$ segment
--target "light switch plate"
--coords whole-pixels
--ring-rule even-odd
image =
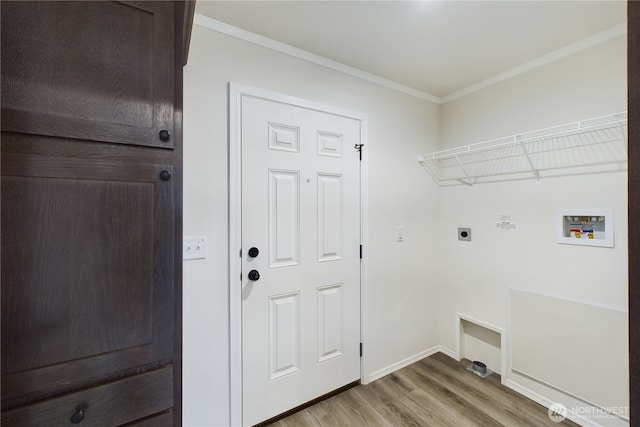
[[[183,238],[183,260],[204,259],[207,257],[207,240],[206,236],[189,236]]]

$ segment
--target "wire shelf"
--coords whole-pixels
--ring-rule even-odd
[[[626,170],[627,154],[627,112],[623,112],[553,127],[440,151],[418,157],[418,161],[440,186],[463,184],[472,185],[477,183],[571,175],[583,173],[596,173]]]

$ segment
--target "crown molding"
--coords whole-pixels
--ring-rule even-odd
[[[194,24],[229,36],[255,44],[281,53],[323,66],[394,90],[401,92],[435,103],[440,104],[442,100],[438,97],[430,94],[356,68],[292,46],[239,28],[205,16],[200,14],[195,14],[194,20]]]
[[[616,25],[606,30],[595,34],[575,43],[564,47],[525,63],[491,77],[451,93],[441,98],[442,104],[465,96],[532,70],[542,66],[559,60],[599,44],[620,36],[626,34],[627,30],[627,22]]]
[[[436,96],[362,70],[260,35],[196,13],[194,19],[194,24],[244,41],[344,73],[406,94],[438,104],[443,104],[481,90],[537,68],[559,60],[627,33],[627,22],[622,23],[572,44],[493,76],[441,97]]]

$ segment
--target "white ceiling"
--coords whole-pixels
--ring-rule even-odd
[[[196,12],[207,17],[354,68],[402,85],[437,99],[446,100],[479,85],[510,75],[624,33],[626,26],[626,1],[352,1],[197,1]]]

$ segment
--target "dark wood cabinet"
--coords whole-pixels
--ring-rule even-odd
[[[3,2],[2,21],[2,56],[11,59],[1,64],[2,94],[2,125],[4,130],[44,135],[170,148],[174,146],[173,128],[174,102],[174,6],[172,2],[48,1]],[[163,129],[170,136],[159,138]]]
[[[146,417],[150,414],[154,414],[169,410],[173,403],[172,390],[165,385],[172,380],[172,371],[170,366],[161,369],[107,383],[103,385],[86,389],[44,401],[26,405],[7,411],[2,416],[2,426],[25,426],[34,427],[71,425],[70,419],[74,416],[78,417],[82,426],[120,426]]]
[[[1,9],[2,125],[1,143],[1,322],[2,426],[70,425],[73,417],[82,417],[82,425],[181,425],[181,362],[182,78],[194,3],[164,1],[156,2],[3,2]]]

